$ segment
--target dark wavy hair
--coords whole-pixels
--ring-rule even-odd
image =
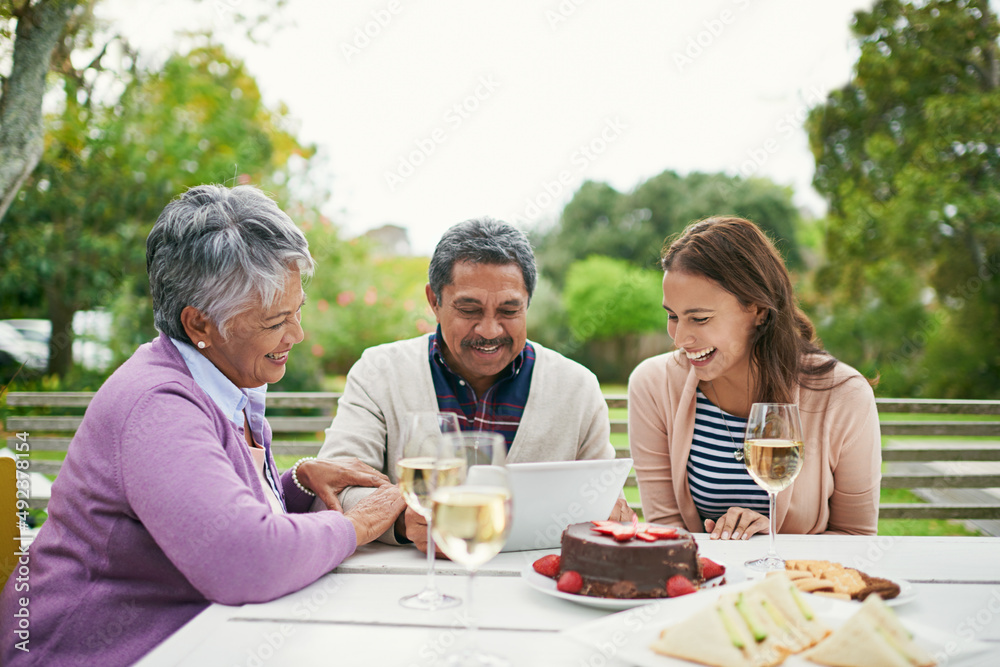
[[[674,240],[668,239],[661,254],[661,265],[664,271],[671,270],[706,277],[734,296],[744,308],[759,306],[767,311],[764,321],[756,327],[750,342],[750,379],[757,389],[752,402],[791,402],[795,385],[816,389],[831,389],[838,384],[826,383],[820,386],[810,380],[824,376],[836,366],[837,359],[824,350],[816,336],[813,324],[797,305],[789,274],[781,256],[772,242],[754,223],[740,217],[711,217],[691,224]]]
[[[503,265],[516,263],[520,268],[530,303],[537,280],[537,269],[531,245],[525,233],[505,222],[488,217],[470,219],[456,224],[445,232],[435,248],[428,269],[429,284],[436,298],[440,302],[442,288],[452,283],[454,263],[465,261],[477,264]]]

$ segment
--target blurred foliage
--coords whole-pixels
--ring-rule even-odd
[[[624,260],[600,256],[592,256],[571,265],[567,274],[563,296],[573,341],[583,342],[593,339],[605,339],[633,333],[645,333],[663,328],[665,321],[662,309],[662,272],[655,270],[638,268]]]
[[[563,301],[562,293],[545,274],[540,272],[527,314],[527,329],[529,338],[551,348],[566,354],[570,354],[569,343],[572,337],[567,311]]]
[[[424,257],[381,256],[375,253],[364,238],[342,241],[336,226],[321,216],[299,222],[310,241],[310,250],[317,264],[315,275],[306,288],[308,298],[303,310],[303,326],[307,335],[296,358],[310,358],[310,363],[327,374],[345,374],[367,347],[412,337],[434,330],[435,322],[424,295],[429,259]]]
[[[586,181],[566,206],[556,227],[534,230],[532,238],[541,271],[559,287],[563,287],[571,264],[595,254],[625,260],[639,268],[656,268],[665,239],[680,233],[690,223],[712,215],[733,214],[753,220],[776,240],[790,268],[802,267],[802,257],[794,235],[800,217],[791,200],[791,191],[765,179],[732,177],[721,174],[693,173],[683,177],[669,170],[640,183],[631,193],[621,193],[605,183]]]
[[[253,183],[273,191],[287,181],[291,156],[308,160],[314,149],[302,146],[290,132],[286,109],[270,110],[263,103],[255,81],[243,65],[205,37],[201,44],[187,53],[172,55],[158,71],[142,71],[125,48],[119,53],[127,67],[112,71],[94,60],[87,70],[69,73],[62,78],[64,98],[61,111],[49,117],[44,158],[14,202],[0,231],[0,263],[6,268],[0,277],[0,308],[7,313],[50,319],[54,325],[49,370],[63,376],[71,367],[71,344],[59,342],[57,332],[69,333],[74,311],[89,309],[112,309],[127,317],[128,332],[144,331],[130,315],[141,313],[133,308],[149,304],[145,279],[145,237],[164,205],[189,186],[209,182]],[[135,344],[119,347],[127,357]]]
[[[986,0],[934,1],[911,4],[893,0],[879,0],[869,12],[857,12],[853,28],[861,47],[854,79],[811,112],[806,124],[817,166],[814,184],[830,203],[826,240],[827,264],[817,273],[815,285],[827,317],[820,319],[820,330],[826,341],[855,339],[864,367],[881,372],[880,394],[964,398],[1000,398],[1000,227],[996,213],[1000,198],[1000,25]]]

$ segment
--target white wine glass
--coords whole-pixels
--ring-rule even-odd
[[[465,650],[448,657],[448,665],[506,665],[507,661],[498,656],[481,652],[478,647],[478,630],[473,611],[473,581],[477,569],[498,554],[507,541],[511,525],[512,498],[506,467],[506,446],[504,438],[496,432],[468,432],[445,434],[438,466],[445,473],[433,493],[433,532],[438,545],[451,560],[464,566],[468,572],[465,606],[468,632]]]
[[[440,450],[444,434],[449,433],[455,434],[461,431],[456,413],[422,411],[409,413],[396,466],[401,493],[408,507],[425,518],[427,522],[427,560],[428,576],[425,588],[418,593],[400,598],[400,604],[408,609],[431,610],[457,606],[461,599],[440,593],[434,582],[435,558],[435,546],[432,533],[432,508],[430,498],[436,480],[435,463]]]
[[[784,560],[778,557],[775,548],[776,526],[776,494],[791,485],[801,470],[803,459],[803,438],[798,406],[794,404],[770,403],[754,403],[751,408],[747,424],[743,453],[746,467],[753,480],[769,494],[769,550],[765,557],[745,562],[746,567],[758,571],[782,570],[785,566]]]

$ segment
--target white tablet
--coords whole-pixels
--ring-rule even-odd
[[[513,463],[507,465],[512,492],[513,514],[511,532],[503,551],[517,551],[560,547],[562,531],[570,524],[608,518],[621,492],[632,465],[632,458],[526,463]]]

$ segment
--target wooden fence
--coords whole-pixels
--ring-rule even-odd
[[[880,427],[885,440],[882,453],[884,463],[920,463],[903,472],[887,471],[883,475],[881,488],[927,489],[981,489],[1000,488],[1000,473],[992,462],[1000,462],[1000,420],[981,419],[1000,416],[1000,401],[913,399],[876,399],[880,415],[893,414],[893,419],[883,419]],[[17,411],[50,413],[8,417],[5,427],[9,432],[30,434],[31,451],[65,452],[94,393],[12,392],[7,395],[7,405]],[[268,396],[268,419],[274,433],[273,451],[277,455],[314,456],[322,442],[322,431],[330,424],[340,394],[328,392],[270,392]],[[880,507],[880,518],[959,519],[1000,520],[1000,498],[985,493],[983,502],[883,503]],[[31,471],[49,475],[58,474],[62,461],[32,458]],[[627,396],[610,394],[606,399],[611,410],[627,408]],[[611,433],[627,433],[627,419],[611,419]],[[32,506],[45,507],[47,499],[32,499]],[[629,456],[627,446],[616,449],[619,457]],[[896,440],[894,436],[919,437],[911,442]],[[920,415],[919,419],[898,419],[899,415]],[[949,416],[953,419],[926,419],[934,415]],[[18,438],[11,437],[8,446],[13,450]],[[971,439],[967,436],[986,436],[995,440]],[[627,485],[635,486],[635,476],[630,474]],[[969,465],[975,462],[984,462],[985,466]]]

